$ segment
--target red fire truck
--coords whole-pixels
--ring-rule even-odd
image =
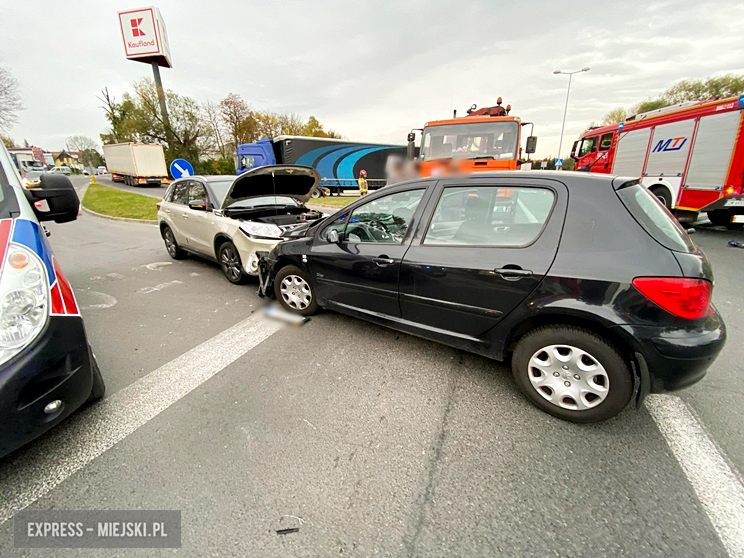
[[[683,222],[695,220],[700,212],[705,212],[713,225],[744,226],[744,198],[742,190],[744,178],[744,96],[717,100],[688,102],[632,116],[622,123],[587,130],[573,146],[571,157],[576,160],[576,170],[641,177],[643,183]]]

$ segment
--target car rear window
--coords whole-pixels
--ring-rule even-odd
[[[649,235],[662,245],[672,250],[687,253],[695,251],[696,247],[686,232],[679,223],[659,200],[642,185],[637,183],[631,186],[621,188],[617,193],[623,203],[628,210]]]

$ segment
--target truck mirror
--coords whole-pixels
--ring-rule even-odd
[[[414,132],[410,132],[407,137],[407,141],[410,142],[414,142],[415,140],[415,134]]]
[[[529,136],[526,141],[525,153],[530,154],[534,154],[536,150],[537,138],[536,136]]]

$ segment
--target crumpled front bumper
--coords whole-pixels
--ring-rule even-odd
[[[274,293],[273,282],[275,274],[274,270],[276,262],[270,256],[271,253],[267,251],[257,251],[256,253],[259,259],[258,262],[258,275],[259,279],[258,296],[261,298],[274,298]]]

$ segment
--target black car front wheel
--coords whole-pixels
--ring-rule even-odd
[[[632,376],[626,362],[617,350],[603,338],[585,329],[566,325],[554,325],[537,328],[523,337],[516,346],[512,359],[512,373],[517,384],[530,401],[543,410],[559,418],[578,423],[591,423],[606,420],[620,413],[628,404],[633,392]]]
[[[275,295],[285,309],[304,316],[308,316],[313,314],[318,310],[318,305],[314,290],[307,274],[301,269],[295,266],[288,266],[281,269],[277,274],[274,283]]]

